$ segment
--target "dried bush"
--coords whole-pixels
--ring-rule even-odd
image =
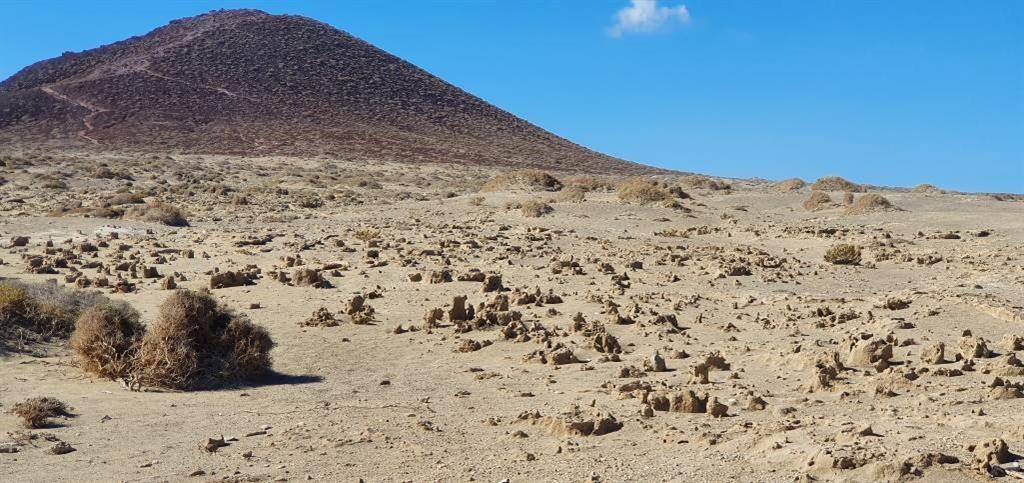
[[[562,189],[563,185],[560,181],[544,171],[538,170],[517,170],[504,172],[497,175],[483,185],[479,191],[484,192],[521,190],[528,191],[557,191]]]
[[[637,177],[628,179],[620,183],[617,187],[618,198],[624,202],[631,203],[646,204],[668,200],[672,198],[672,195],[666,186],[648,178]]]
[[[48,419],[61,416],[71,416],[66,404],[54,398],[46,397],[36,397],[27,399],[14,405],[12,409],[12,413],[22,418],[26,427],[31,428],[42,428],[48,426]]]
[[[475,196],[470,198],[468,202],[470,206],[482,206],[485,201],[485,197],[481,196]]]
[[[849,181],[841,177],[836,176],[820,177],[811,187],[812,190],[825,191],[839,191],[864,192],[865,188],[861,185]]]
[[[823,259],[829,263],[837,265],[855,265],[860,263],[861,259],[861,250],[853,244],[842,244],[833,245],[825,254]]]
[[[75,329],[71,336],[70,343],[78,358],[81,368],[86,372],[113,379],[128,377],[131,373],[138,348],[145,330],[139,319],[139,313],[125,303],[96,305],[84,311],[75,323]]]
[[[540,200],[529,200],[521,203],[520,208],[522,215],[528,217],[539,217],[553,211],[553,208],[548,204]]]
[[[845,214],[855,215],[864,214],[879,211],[889,211],[900,210],[887,199],[879,194],[871,193],[864,195],[852,202],[845,210]]]
[[[817,211],[823,209],[828,208],[832,201],[828,194],[820,191],[812,191],[812,192],[809,198],[803,202],[803,207],[808,211]]]
[[[179,208],[164,202],[152,202],[139,206],[133,207],[126,212],[125,217],[135,219],[147,222],[160,223],[169,226],[181,227],[190,226],[184,214]]]
[[[160,307],[158,318],[143,337],[133,369],[138,383],[162,388],[189,390],[215,385],[220,383],[257,377],[269,371],[273,363],[269,353],[275,344],[266,330],[219,304],[209,293],[179,290],[166,299]]]
[[[853,204],[855,199],[854,193],[850,192],[845,192],[843,195],[842,204],[845,206],[849,206]]]

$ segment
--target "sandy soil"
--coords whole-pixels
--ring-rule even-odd
[[[730,189],[701,189],[670,177],[691,195],[679,209],[623,203],[614,192],[590,191],[582,203],[552,202],[553,212],[533,219],[507,207],[511,201],[557,198],[557,193],[475,192],[490,173],[450,166],[350,165],[319,160],[139,157],[132,160],[79,157],[9,163],[0,192],[0,240],[27,235],[28,245],[0,250],[0,277],[83,286],[66,267],[53,274],[30,274],[25,260],[46,253],[46,240],[79,255],[72,268],[95,259],[100,267],[75,269],[93,282],[119,258],[157,268],[160,277],[145,279],[111,271],[134,285],[133,292],[84,287],[130,303],[149,321],[169,292],[161,287],[168,275],[182,288],[206,289],[213,270],[261,269],[255,285],[215,289],[214,296],[268,329],[275,340],[274,374],[258,382],[204,391],[127,390],[119,383],[82,373],[71,350],[61,346],[0,356],[0,444],[18,450],[0,454],[0,479],[11,481],[503,481],[807,481],[984,480],[1006,462],[987,470],[967,446],[1003,439],[1011,452],[1024,451],[1024,424],[1019,419],[1024,365],[1012,355],[1024,347],[1024,204],[980,195],[875,190],[903,210],[847,215],[840,205],[809,213],[801,206],[810,189],[779,193],[768,183],[732,180]],[[141,221],[52,214],[75,199],[97,207],[120,187],[183,207],[192,226],[177,228]],[[423,315],[463,295],[476,308],[506,294],[510,310],[493,312],[520,321],[476,328],[444,318],[428,328]],[[28,430],[3,409],[31,396],[53,396],[71,405],[75,415],[48,428]],[[290,273],[287,256],[322,271],[332,288],[299,287],[280,282],[270,272]],[[832,265],[823,260],[824,252],[841,241],[862,247],[860,265]],[[343,315],[351,299],[362,293],[374,310],[371,324],[355,324]],[[505,291],[484,293],[482,282],[457,280],[472,269],[499,275]],[[684,412],[672,399],[691,390],[713,412]],[[336,327],[301,326],[321,306],[343,321]],[[224,435],[230,444],[212,453],[201,447],[208,438]],[[617,341],[622,353],[598,352],[608,333]],[[586,435],[578,421],[593,421],[610,432]],[[59,456],[46,451],[58,439],[76,450]],[[108,241],[96,252],[76,252],[83,241]],[[926,358],[940,341],[945,345],[944,363]],[[565,350],[577,361],[553,365]],[[448,270],[453,282],[428,283]]]

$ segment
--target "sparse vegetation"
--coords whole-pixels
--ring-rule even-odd
[[[861,249],[854,245],[841,243],[834,246],[827,250],[824,256],[824,260],[829,263],[837,265],[855,265],[860,263],[861,259]]]

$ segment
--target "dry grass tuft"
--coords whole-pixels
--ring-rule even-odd
[[[25,401],[15,404],[12,409],[12,413],[22,418],[26,427],[31,428],[43,428],[48,426],[50,418],[62,416],[70,416],[69,410],[66,404],[54,398],[46,397],[27,398]]]
[[[88,309],[81,314],[76,322],[74,331],[71,336],[70,343],[78,358],[81,368],[87,372],[112,379],[125,378],[130,375],[145,328],[140,321],[138,312],[125,303],[100,305]]]
[[[824,260],[829,263],[837,265],[855,265],[860,263],[861,259],[861,250],[853,244],[837,244],[830,248],[824,255]]]
[[[883,196],[873,193],[862,195],[854,201],[846,208],[845,213],[851,215],[857,215],[880,211],[897,211],[899,209]]]
[[[126,218],[134,219],[147,222],[160,223],[168,226],[183,227],[190,226],[184,214],[179,208],[164,202],[152,202],[139,206],[133,207],[126,212]]]
[[[143,338],[134,365],[136,379],[140,384],[171,389],[190,390],[225,382],[257,377],[270,370],[272,363],[269,353],[274,344],[268,332],[245,317],[234,313],[220,304],[209,293],[179,290],[166,299],[160,307],[158,318]]]
[[[509,191],[521,190],[524,191],[557,191],[562,189],[563,185],[560,181],[544,171],[536,170],[518,170],[504,172],[497,175],[482,186],[480,192]]]
[[[835,176],[821,177],[811,186],[812,190],[825,191],[837,191],[864,192],[865,188],[861,185],[849,181],[841,177]]]

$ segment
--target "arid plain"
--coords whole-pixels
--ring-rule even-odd
[[[1015,196],[867,187],[840,179],[770,182],[667,173],[635,178],[438,164],[354,163],[328,157],[247,157],[28,150],[7,153],[0,186],[4,343],[0,377],[0,467],[9,481],[91,480],[96,481],[628,481],[897,481],[961,481],[1017,473],[1013,454],[1024,449],[1024,425],[1019,421],[1024,365],[1015,355],[1024,348],[1024,204]],[[227,370],[194,385],[173,383],[142,363],[155,326],[168,321],[168,301],[185,289],[207,296],[273,339],[272,369],[239,377]],[[51,325],[47,334],[25,321],[47,303],[71,300],[52,320],[79,316],[97,304],[125,301],[148,329],[139,347],[122,349],[126,363],[115,372],[75,341],[75,326]],[[60,400],[67,410],[28,428],[15,405],[34,396]],[[35,312],[17,312],[14,290]]]

